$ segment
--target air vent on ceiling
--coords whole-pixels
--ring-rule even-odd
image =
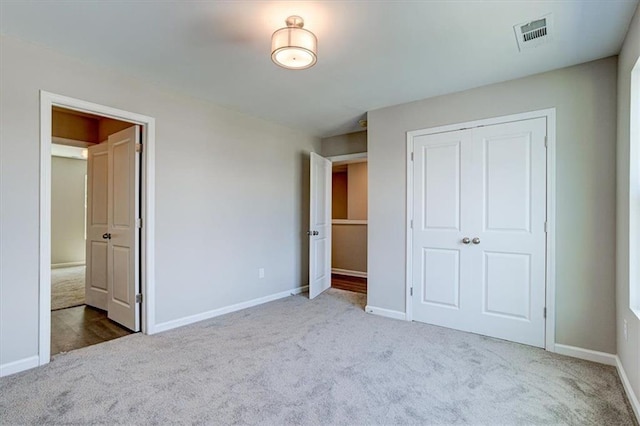
[[[514,26],[519,51],[532,48],[548,43],[551,39],[553,27],[552,26],[552,15],[548,14],[538,19],[528,22],[519,24]]]

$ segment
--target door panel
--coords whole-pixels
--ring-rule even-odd
[[[108,232],[108,143],[104,143],[88,147],[87,168],[87,208],[85,292],[85,303],[90,306],[105,310],[107,309],[107,264],[108,240],[104,239],[103,235]]]
[[[531,135],[528,131],[520,134],[494,138],[487,137],[483,140],[485,159],[485,226],[486,230],[509,231],[520,231],[529,232],[531,223]]]
[[[421,210],[423,219],[422,223],[424,229],[443,229],[460,230],[460,224],[460,141],[454,141],[441,144],[432,144],[420,147],[423,152],[419,157],[424,163],[422,167],[422,177],[424,188],[424,204]],[[437,206],[437,208],[426,208],[426,206]]]
[[[505,339],[544,348],[545,267],[546,173],[546,119],[540,118],[414,138],[413,217],[418,226],[413,228],[413,315],[416,320]]]
[[[109,168],[111,172],[109,178],[108,205],[108,220],[111,237],[109,241],[108,262],[108,317],[113,320],[134,331],[140,331],[140,312],[139,305],[136,301],[136,294],[140,293],[139,272],[139,230],[136,225],[136,220],[139,216],[139,156],[136,152],[136,144],[139,139],[139,126],[133,126],[129,128],[109,136],[108,144],[109,150]]]
[[[460,286],[459,267],[459,250],[453,250],[431,249],[423,248],[422,274],[423,280],[422,292],[423,296],[423,303],[446,306],[445,307],[458,309],[459,305],[459,290]]]
[[[485,273],[483,285],[484,289],[484,300],[483,313],[499,315],[527,320],[530,320],[530,296],[531,292],[530,255],[526,254],[500,253],[485,252],[484,267]]]
[[[332,176],[331,161],[311,152],[310,165],[310,229],[309,233],[310,239],[309,262],[309,295],[311,299],[328,289],[331,285],[331,200]]]

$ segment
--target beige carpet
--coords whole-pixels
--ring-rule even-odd
[[[74,267],[51,269],[51,310],[57,310],[82,305],[85,303],[85,266],[76,266]]]
[[[280,425],[399,425],[403,424],[554,425],[631,426],[635,423],[615,368],[554,354],[536,348],[424,324],[382,318],[364,312],[365,295],[331,289],[314,299],[294,296],[152,336],[135,334],[56,356],[48,365],[0,379],[0,423],[9,425],[36,424],[220,425],[243,424]]]

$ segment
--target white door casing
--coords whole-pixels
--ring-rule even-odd
[[[140,139],[139,126],[133,126],[109,136],[108,141],[109,176],[108,195],[108,215],[109,231],[107,264],[108,294],[108,317],[113,320],[134,331],[140,331],[140,313],[139,304],[136,300],[136,295],[140,293],[139,268],[140,263],[139,242],[139,230],[136,219],[140,217],[139,171],[140,167],[140,156],[136,151],[136,144]]]
[[[421,321],[541,347],[545,347],[545,290],[546,152],[545,148],[546,118],[540,118],[445,133],[414,136],[412,261],[413,297],[413,318]]]
[[[108,233],[108,170],[109,166],[108,155],[108,145],[106,142],[88,147],[87,168],[87,221],[86,254],[85,304],[107,311],[107,264],[108,240],[102,237]]]
[[[331,286],[331,203],[332,181],[332,166],[331,161],[311,152],[310,161],[310,209],[309,252],[309,298],[313,299]]]

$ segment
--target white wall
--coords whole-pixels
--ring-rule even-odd
[[[156,121],[156,321],[160,323],[295,288],[307,283],[308,171],[308,151],[320,151],[320,140],[290,129],[228,110],[154,86],[150,83],[126,77],[114,71],[97,67],[18,40],[2,37],[0,43],[2,70],[0,74],[0,164],[1,168],[0,273],[0,365],[35,356],[38,351],[39,89],[155,117]],[[258,279],[259,267],[265,268],[265,279]]]
[[[322,139],[321,153],[324,157],[351,154],[356,153],[367,152],[367,130],[329,137]]]
[[[616,353],[615,316],[615,214],[616,58],[612,57],[582,65],[470,90],[368,112],[369,212],[368,305],[405,312],[405,257],[406,131],[555,107],[557,114],[557,203],[556,342],[609,353]]]
[[[52,157],[51,182],[51,263],[56,264],[85,261],[85,179],[87,167],[86,160],[57,157]]]
[[[630,259],[629,246],[630,230],[629,226],[630,212],[630,161],[638,161],[630,158],[630,81],[631,71],[640,56],[640,6],[636,11],[632,21],[618,60],[618,123],[617,190],[617,351],[637,398],[640,398],[640,320],[629,308],[629,271],[630,261],[640,265],[640,258]],[[625,341],[623,333],[623,320],[628,322],[628,341]]]

